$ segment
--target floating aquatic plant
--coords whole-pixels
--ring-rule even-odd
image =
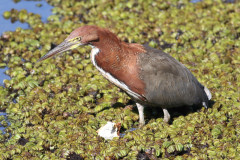
[[[5,73],[11,76],[12,80],[4,80],[5,88],[0,86],[0,110],[6,111],[11,124],[6,129],[6,134],[0,134],[0,155],[2,159],[72,159],[76,158],[97,159],[154,159],[233,159],[240,156],[240,148],[238,135],[240,134],[240,68],[240,40],[240,25],[239,2],[227,3],[207,0],[195,3],[187,1],[155,1],[151,0],[129,1],[74,1],[49,0],[48,3],[54,6],[53,13],[45,24],[41,20],[41,16],[22,10],[5,11],[3,15],[6,19],[17,20],[28,23],[31,28],[26,30],[19,28],[12,32],[5,32],[0,39],[0,67],[8,66],[9,70]],[[143,128],[132,131],[128,131],[138,125],[138,116],[136,107],[132,103],[127,95],[104,79],[92,65],[89,57],[90,47],[80,48],[40,63],[36,63],[37,59],[64,40],[73,29],[86,24],[93,24],[109,28],[121,39],[128,42],[147,43],[151,46],[165,51],[186,65],[201,82],[211,90],[214,102],[209,109],[199,108],[183,108],[169,110],[173,116],[172,124],[164,124],[162,111],[157,108],[146,108],[147,123]],[[108,121],[121,122],[121,132],[126,134],[122,137],[117,137],[110,141],[106,141],[97,135],[96,131]],[[7,126],[6,121],[0,117],[1,125]]]

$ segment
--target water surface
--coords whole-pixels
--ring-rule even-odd
[[[9,11],[14,8],[14,9],[18,10],[25,9],[29,12],[30,12],[41,15],[41,18],[43,22],[47,22],[47,18],[52,14],[51,10],[53,7],[48,4],[45,0],[36,0],[38,1],[30,0],[23,0],[16,3],[12,0],[0,0],[0,36],[4,33],[2,32],[10,31],[14,31],[17,29],[16,28],[20,27],[24,29],[28,29],[29,27],[30,26],[26,23],[22,23],[18,21],[12,23],[10,19],[4,19],[3,14],[5,11]],[[10,80],[11,78],[7,75],[5,73],[6,70],[8,70],[8,67],[2,67],[4,68],[0,68],[0,86],[4,86],[4,85],[3,81],[6,79]],[[9,126],[10,124],[10,122],[8,122],[6,113],[0,111],[0,116],[4,116],[5,120],[5,122],[6,120]],[[4,128],[1,124],[0,126],[0,131],[2,131],[4,135],[5,133],[5,126]]]
[[[14,8],[18,10],[25,9],[29,12],[30,12],[41,15],[41,18],[43,22],[47,22],[47,18],[52,14],[51,9],[54,7],[50,5],[44,0],[31,0],[24,0],[17,2],[12,1],[14,0],[0,0],[0,35],[7,31],[15,31],[17,27],[20,27],[24,29],[28,29],[29,27],[27,23],[22,23],[18,21],[12,23],[10,19],[4,19],[3,14],[5,11],[9,11]],[[6,79],[10,80],[10,77],[3,73],[9,68],[5,67],[4,68],[0,68],[0,86],[4,86],[4,82],[3,84],[4,79]],[[42,7],[39,7],[39,3],[40,5]]]
[[[0,86],[4,86],[3,80],[4,81],[6,79],[10,80],[10,76],[6,75],[5,72],[7,69],[8,71],[8,67],[3,67],[5,68],[0,68]]]
[[[12,0],[0,0],[0,34],[1,36],[3,32],[8,31],[16,31],[14,30],[18,27],[20,27],[24,29],[30,28],[29,27],[27,23],[22,23],[18,21],[11,23],[11,21],[9,18],[8,20],[4,19],[3,14],[5,11],[9,11],[13,8],[18,10],[25,9],[29,12],[30,12],[41,15],[42,20],[43,22],[47,22],[47,17],[51,15],[52,14],[51,9],[54,7],[50,5],[45,1],[43,0],[38,1],[24,0],[23,0],[16,3]],[[41,6],[40,8],[38,5],[39,3]]]

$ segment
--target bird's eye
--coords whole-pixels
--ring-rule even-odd
[[[81,40],[81,37],[77,37],[76,40],[79,41]]]

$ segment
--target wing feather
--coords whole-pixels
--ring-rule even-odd
[[[199,104],[202,102],[207,102],[207,97],[203,87],[193,75],[185,66],[169,55],[159,50],[144,46],[148,53],[141,54],[140,57],[141,61],[137,61],[139,62],[141,67],[141,71],[140,75],[142,80],[144,80],[146,87],[146,97],[147,101],[153,105],[169,107],[174,107],[186,105],[190,105]]]

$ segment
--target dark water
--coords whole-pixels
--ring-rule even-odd
[[[3,80],[4,81],[6,79],[10,80],[10,77],[7,75],[3,73],[7,70],[8,70],[8,67],[3,67],[5,68],[0,68],[0,86],[4,86]]]
[[[0,116],[4,116],[5,120],[5,122],[6,120],[9,126],[10,124],[10,123],[7,119],[7,113],[3,112],[0,112]],[[0,126],[0,132],[1,130],[3,134],[7,133],[3,130],[5,130],[5,126],[4,128],[1,124]],[[1,123],[1,120],[0,122]]]
[[[13,8],[18,10],[25,9],[29,12],[30,12],[41,15],[41,18],[43,22],[47,22],[47,18],[52,14],[51,10],[53,7],[48,4],[45,0],[22,0],[16,3],[12,0],[0,0],[0,36],[4,33],[2,32],[11,31],[15,31],[17,27],[20,27],[24,29],[28,29],[29,27],[27,23],[22,23],[18,21],[11,23],[11,21],[9,18],[8,20],[4,19],[3,14],[5,11],[9,11]],[[4,86],[4,82],[3,84],[4,79],[6,79],[10,80],[10,77],[4,73],[7,69],[8,71],[8,67],[2,67],[4,68],[0,68],[0,86]],[[8,122],[8,126],[9,125],[11,124],[7,121],[7,115],[5,112],[1,112],[0,110],[0,116],[4,116],[6,121]],[[6,128],[0,125],[0,131],[4,132],[2,133],[4,134],[5,133],[4,130]],[[40,5],[42,7],[39,7],[39,3]]]
[[[118,136],[123,137],[125,136],[127,132],[131,132],[137,130],[139,128],[130,128],[130,129],[124,132],[125,133],[119,133],[121,134]]]

